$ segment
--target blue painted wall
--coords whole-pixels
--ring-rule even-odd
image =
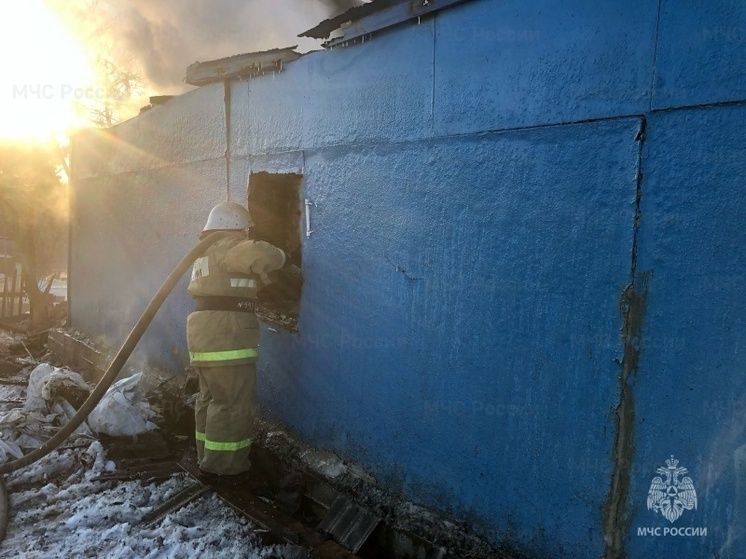
[[[303,239],[304,286],[298,334],[262,329],[260,395],[264,415],[289,426],[307,440],[365,465],[389,488],[469,522],[479,533],[537,557],[705,557],[718,550],[739,558],[737,533],[746,526],[746,494],[737,497],[735,460],[746,441],[743,418],[744,324],[744,106],[746,92],[743,4],[735,0],[703,7],[693,2],[570,2],[474,0],[424,21],[380,34],[364,44],[306,55],[279,74],[233,83],[233,199],[246,201],[249,172],[303,172],[303,196],[313,200],[313,236]],[[210,207],[225,197],[221,83],[193,91],[102,134],[86,134],[76,139],[71,298],[73,327],[117,346],[172,266],[194,242]],[[159,366],[178,369],[187,365],[183,329],[191,304],[183,289],[172,296],[142,343],[140,356]],[[699,495],[698,507],[672,523],[646,508],[649,484],[671,453],[688,469]],[[648,277],[641,339],[623,339],[622,293],[631,282],[640,290]],[[638,536],[638,528],[707,527],[707,536]],[[629,369],[624,347],[640,348],[639,366]]]
[[[691,557],[719,556],[731,558],[746,557],[746,511],[737,506],[736,492],[737,462],[745,469],[746,462],[736,456],[746,441],[746,357],[746,322],[744,308],[746,298],[746,202],[744,192],[746,130],[746,106],[701,109],[653,115],[650,122],[650,134],[644,162],[646,173],[638,270],[652,270],[639,376],[636,383],[637,403],[635,433],[638,457],[632,479],[634,527],[656,525],[656,515],[647,509],[644,497],[657,468],[672,454],[688,469],[699,493],[698,508],[669,526],[708,527],[709,538],[675,538],[664,547],[672,556]],[[654,539],[630,534],[632,557],[652,556],[660,546]],[[731,545],[723,547],[730,530],[741,537]]]
[[[598,506],[606,496],[612,433],[607,420],[616,397],[617,297],[628,278],[634,216],[637,118],[618,121],[403,145],[308,151],[306,155],[306,192],[317,204],[313,234],[304,252],[306,282],[294,365],[279,378],[276,362],[266,367],[265,404],[275,418],[294,426],[308,439],[339,451],[370,466],[396,488],[486,526],[487,519],[502,530],[529,533],[534,545],[550,553],[557,538],[569,539],[569,530],[599,524]],[[544,474],[549,467],[562,476],[574,476],[588,459],[598,465],[574,485],[556,486],[556,477]],[[263,349],[281,355],[288,341],[266,334]],[[572,510],[573,524],[560,517],[547,523],[546,508]],[[599,545],[600,533],[593,529],[587,543]],[[567,452],[581,442],[582,451]],[[584,166],[576,163],[593,153]]]

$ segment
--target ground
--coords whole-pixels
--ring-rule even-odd
[[[116,470],[114,462],[108,459],[103,444],[88,432],[69,439],[63,447],[36,463],[6,476],[11,508],[8,534],[0,546],[0,556],[22,558],[95,557],[124,558],[190,558],[195,557],[266,558],[282,556],[281,550],[274,547],[262,547],[253,526],[213,494],[208,493],[150,527],[139,524],[146,515],[184,487],[195,482],[185,474],[176,474],[162,482],[102,481],[96,478]],[[19,432],[47,433],[56,420],[45,422],[53,414],[27,419],[31,426],[12,421],[11,412],[19,413],[25,401],[27,389],[25,385],[33,364],[8,375],[9,363],[15,362],[18,337],[0,331],[0,358],[5,361],[5,375],[0,373],[0,440],[17,441]],[[12,445],[3,447],[6,453],[15,451]]]

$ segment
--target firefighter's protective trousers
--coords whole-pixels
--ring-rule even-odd
[[[256,402],[256,366],[259,336],[258,322],[254,313],[223,310],[200,310],[190,314],[187,321],[187,340],[191,363],[198,373],[200,389],[195,407],[196,437],[199,468],[204,471],[224,475],[233,475],[247,471],[250,465],[248,458],[252,440]],[[283,251],[266,242],[248,240],[238,232],[235,236],[220,240],[195,262],[188,290],[192,296],[202,298],[219,297],[224,301],[226,297],[241,299],[255,299],[259,289],[270,282],[270,273],[283,267],[286,257]]]

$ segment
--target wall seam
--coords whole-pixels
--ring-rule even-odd
[[[604,518],[604,559],[622,559],[626,557],[625,540],[628,534],[630,522],[629,502],[630,470],[635,451],[634,436],[635,416],[634,383],[638,370],[642,325],[646,310],[649,273],[637,273],[643,174],[642,170],[644,145],[648,118],[642,115],[639,129],[635,140],[638,144],[636,186],[629,282],[622,292],[619,305],[622,321],[621,338],[623,350],[619,376],[620,395],[614,419],[614,438],[611,455],[613,467],[608,498],[603,508]]]
[[[114,173],[98,174],[92,174],[80,177],[76,179],[81,181],[98,178],[106,176],[118,176],[145,172],[166,170],[211,162],[216,162],[224,164],[225,160],[224,156],[215,156],[210,158],[187,161],[179,162],[165,165],[150,167],[143,167],[135,169],[120,171]],[[234,161],[237,160],[246,160],[250,159],[251,155],[243,155],[230,158]],[[286,153],[293,153],[291,152],[283,152]]]
[[[653,56],[651,72],[650,94],[649,97],[649,110],[652,111],[653,105],[653,100],[655,89],[655,82],[657,75],[657,61],[659,40],[659,36],[662,0],[658,0],[658,6],[654,42]]]
[[[76,142],[71,140],[69,152],[69,166],[70,172],[69,176],[68,197],[68,238],[67,247],[68,251],[67,256],[67,323],[69,327],[73,327],[73,320],[74,316],[72,304],[74,290],[71,289],[74,284],[71,280],[74,274],[72,272],[74,255],[73,254],[74,247],[73,238],[74,225],[77,217],[76,194],[76,190],[78,186],[75,166],[73,165]]]
[[[572,121],[564,121],[553,123],[489,129],[459,133],[438,135],[429,137],[425,136],[401,140],[389,139],[378,141],[367,141],[331,144],[320,146],[306,146],[289,149],[285,148],[278,151],[266,152],[259,152],[251,155],[257,156],[280,155],[312,150],[347,148],[366,146],[405,145],[436,140],[443,140],[485,136],[511,132],[536,130],[603,122],[613,122],[632,119],[645,119],[647,113],[629,113],[629,114],[583,119]],[[726,101],[708,104],[703,104],[653,110],[649,114],[656,114],[666,112],[674,112],[682,110],[697,110],[728,106],[746,106],[746,99],[734,101]]]
[[[251,121],[250,114],[251,116],[251,79],[246,79],[247,95],[246,113],[247,127],[247,155],[240,157],[245,157],[249,161],[248,170],[250,176],[253,171],[250,158],[254,155],[250,152],[251,140],[252,136]],[[249,186],[247,180],[247,204],[248,202],[248,190]]]
[[[430,118],[430,137],[434,137],[435,131],[435,106],[436,84],[436,59],[437,37],[437,27],[438,15],[436,14],[432,21],[433,38],[432,57],[431,64],[432,62],[431,70],[432,74],[431,81],[431,95]]]
[[[239,155],[233,155],[231,160],[249,160],[254,157],[278,156],[303,152],[330,149],[351,148],[367,146],[375,147],[382,146],[409,145],[424,142],[475,137],[480,137],[512,132],[537,130],[568,126],[606,122],[613,122],[638,118],[644,119],[646,115],[637,113],[606,117],[602,117],[573,121],[565,121],[556,123],[484,130],[409,139],[343,143],[311,147],[301,147],[267,152],[247,153]],[[152,167],[146,167],[114,173],[90,175],[79,177],[80,181],[107,176],[114,176],[168,169],[215,161],[223,161],[222,155],[209,158],[199,159]],[[649,114],[659,114],[724,107],[746,106],[746,99],[693,105],[651,110]]]
[[[650,114],[669,113],[677,112],[681,111],[698,110],[727,107],[742,106],[746,106],[746,99],[742,99],[738,100],[735,100],[696,104],[692,105],[685,105],[674,107],[651,109]]]

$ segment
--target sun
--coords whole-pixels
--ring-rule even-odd
[[[75,106],[96,96],[95,74],[83,47],[79,45],[41,0],[23,0],[14,2],[0,2],[0,88],[0,139],[36,140],[42,141],[63,135],[71,128],[86,125],[85,119],[76,113]]]

